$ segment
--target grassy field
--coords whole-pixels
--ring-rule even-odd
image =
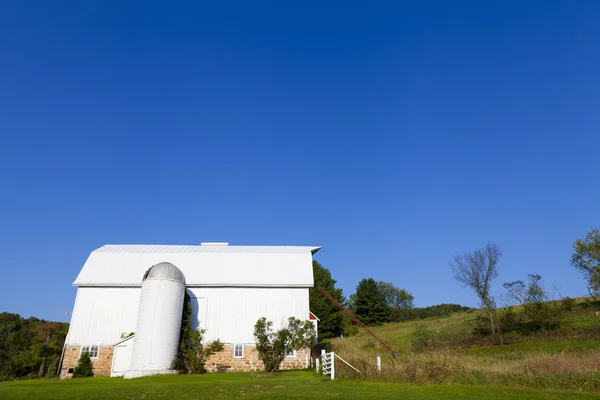
[[[444,399],[448,400],[457,399],[521,399],[587,399],[600,398],[595,394],[549,390],[509,388],[486,386],[436,385],[413,385],[409,384],[358,380],[346,380],[332,381],[305,371],[293,371],[269,375],[257,373],[236,373],[147,377],[133,380],[124,380],[120,378],[89,378],[58,381],[54,380],[37,380],[0,383],[0,399],[58,399],[62,400],[77,399],[189,399],[319,399],[400,399],[411,400]]]
[[[339,376],[358,378],[365,377],[372,379],[423,384],[439,384],[443,383],[477,385],[493,385],[600,392],[600,317],[595,314],[599,306],[581,302],[566,316],[561,329],[557,331],[523,335],[512,333],[505,335],[505,346],[494,345],[485,339],[475,340],[472,333],[476,323],[477,311],[457,313],[445,318],[434,318],[418,321],[427,328],[430,337],[429,346],[425,351],[412,351],[410,346],[416,322],[392,323],[373,328],[374,332],[399,353],[399,357],[394,359],[370,337],[364,333],[342,339],[336,339],[332,341],[334,351],[360,369],[364,374],[358,375],[348,368],[340,368]],[[382,356],[382,373],[376,371],[376,355]]]

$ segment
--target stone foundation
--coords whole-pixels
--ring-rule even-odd
[[[243,357],[239,358],[234,357],[234,346],[230,344],[225,344],[223,350],[211,356],[205,363],[205,367],[208,372],[249,371],[264,370],[264,363],[258,357],[258,352],[253,344],[244,344]],[[281,363],[281,369],[300,369],[307,368],[306,356],[310,356],[310,349],[302,349],[297,351],[295,357],[288,357]]]
[[[230,344],[225,344],[223,350],[211,356],[206,362],[205,367],[208,372],[249,371],[264,370],[264,365],[259,358],[254,344],[244,344],[243,358],[234,358],[234,346]],[[92,359],[95,376],[110,376],[112,367],[113,347],[101,346],[99,349],[98,359]],[[71,378],[73,373],[68,370],[73,369],[77,366],[79,359],[81,346],[75,345],[67,345],[65,351],[61,369],[60,378]],[[302,349],[297,351],[295,357],[287,357],[282,363],[281,370],[307,368],[307,356],[310,356],[310,349]]]
[[[94,376],[110,376],[112,367],[113,347],[103,346],[99,346],[98,358],[94,359],[91,359],[93,366]],[[69,372],[70,369],[74,369],[77,365],[80,357],[80,352],[81,346],[75,345],[67,345],[65,350],[61,369],[60,378],[68,378],[72,377],[72,372]]]

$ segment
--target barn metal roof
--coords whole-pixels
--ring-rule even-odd
[[[75,281],[73,286],[140,286],[145,273],[151,266],[163,262],[173,263],[185,276],[187,286],[210,287],[227,286],[250,287],[313,287],[312,256],[321,248],[313,246],[232,246],[222,243],[211,243],[199,246],[161,245],[106,245],[92,252]]]

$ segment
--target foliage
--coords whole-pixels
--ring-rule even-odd
[[[126,333],[128,332],[123,332],[120,336],[121,339],[126,339],[130,337],[134,336],[135,333],[134,332]]]
[[[436,317],[447,317],[456,312],[467,312],[475,309],[466,306],[462,306],[458,304],[440,304],[431,306],[419,308],[417,307],[406,310],[401,310],[399,314],[399,321],[406,321]]]
[[[88,352],[82,352],[82,353],[77,366],[74,369],[73,378],[90,377],[94,376],[93,370],[93,366]]]
[[[494,244],[488,243],[484,248],[473,250],[473,252],[455,256],[454,261],[451,265],[456,280],[464,286],[472,289],[477,295],[480,301],[480,305],[485,310],[490,326],[491,334],[500,333],[495,321],[495,301],[491,294],[491,283],[498,275],[497,265],[502,255],[501,250]]]
[[[206,360],[213,354],[224,349],[223,343],[217,340],[207,343],[206,345],[202,343],[204,330],[198,329],[193,329],[193,322],[191,301],[188,292],[185,293],[180,334],[178,353],[172,365],[172,369],[178,370],[183,374],[200,374],[206,372],[205,367]]]
[[[27,376],[45,376],[49,371],[49,366],[55,359],[60,357],[68,329],[68,324],[42,320],[32,317],[25,319],[16,314],[4,312],[0,314],[0,381]]]
[[[568,296],[562,300],[562,306],[563,310],[568,312],[572,311],[576,304],[576,300]]]
[[[389,310],[389,315],[388,320],[391,322],[396,322],[401,321],[404,314],[407,310],[414,308],[414,296],[405,289],[401,289],[389,282],[379,281],[377,284],[380,291],[384,297]]]
[[[571,258],[571,264],[583,274],[587,282],[588,290],[591,296],[596,300],[600,295],[600,229],[594,228],[586,235],[585,239],[577,239],[574,244],[574,253]]]
[[[335,287],[336,281],[332,277],[330,271],[315,260],[313,260],[313,271],[315,286],[309,289],[309,296],[310,310],[319,318],[318,329],[318,337],[324,339],[339,336],[344,333],[345,317],[343,313],[328,299],[319,292],[316,286],[319,285],[332,295],[342,305],[345,301],[342,290]]]
[[[504,283],[503,286],[507,292],[507,297],[509,300],[510,305],[520,305],[524,303],[526,299],[527,293],[527,289],[525,283],[521,280],[516,280],[518,281],[508,282]]]
[[[344,325],[343,335],[347,337],[356,335],[359,331],[359,329],[357,325],[349,320],[350,319],[346,319]]]
[[[389,308],[383,295],[374,279],[370,278],[361,280],[358,285],[356,290],[355,305],[355,314],[365,325],[380,325],[387,321],[389,313]]]
[[[311,346],[314,342],[315,338],[314,324],[310,321],[304,321],[291,317],[288,320],[287,326],[277,331],[273,331],[273,323],[262,316],[256,323],[254,327],[254,335],[258,357],[264,362],[265,371],[270,372],[277,371],[285,358],[291,351]]]
[[[431,334],[428,328],[424,324],[420,323],[415,323],[415,329],[412,334],[411,339],[410,346],[411,350],[416,351],[423,351],[429,347],[429,341]]]
[[[515,312],[512,307],[507,307],[503,312],[500,318],[500,325],[504,332],[508,332],[515,331],[524,334],[530,334],[536,332],[554,330],[558,329],[561,325],[563,316],[566,309],[564,303],[554,302],[551,301],[543,284],[542,278],[538,273],[528,274],[528,283],[526,284],[522,281],[508,282],[503,285],[508,292],[508,297],[521,306],[519,313]],[[567,300],[566,307],[573,307],[572,298],[571,301]]]

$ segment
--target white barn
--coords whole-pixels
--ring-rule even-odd
[[[313,286],[312,257],[321,247],[295,246],[230,246],[226,243],[203,243],[199,246],[159,245],[106,245],[92,252],[73,284],[78,288],[70,326],[66,341],[60,377],[68,377],[77,363],[82,351],[88,351],[92,358],[95,374],[132,377],[156,373],[164,373],[172,359],[173,346],[179,338],[183,292],[187,290],[199,328],[205,330],[204,341],[218,339],[225,344],[224,350],[209,359],[206,366],[209,371],[261,369],[262,365],[254,349],[253,326],[259,318],[264,317],[273,322],[276,329],[283,326],[289,317],[317,321],[309,309],[309,288]],[[282,368],[303,368],[308,361],[308,349],[289,355]],[[134,336],[122,339],[132,331]]]

